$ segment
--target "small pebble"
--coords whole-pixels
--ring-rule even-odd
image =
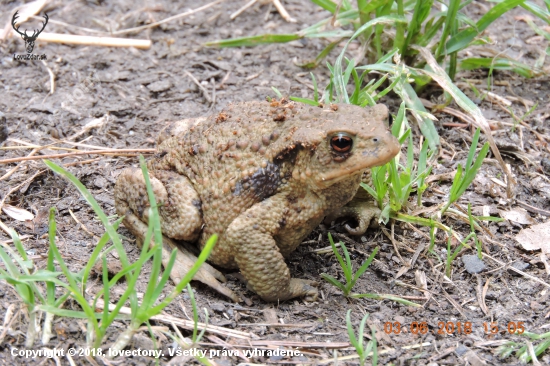
[[[481,260],[476,256],[478,255],[463,255],[462,257],[462,261],[467,272],[471,274],[474,274],[482,272],[486,267],[482,260]]]

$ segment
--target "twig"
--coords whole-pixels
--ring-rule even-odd
[[[61,141],[57,142],[56,142],[49,145],[35,145],[31,144],[23,146],[8,146],[0,147],[0,150],[25,150],[34,149],[38,151],[45,149],[63,151],[83,151],[74,148],[58,147],[52,146],[54,145],[61,142]],[[103,147],[101,150],[106,148]],[[10,139],[7,140],[10,141]]]
[[[50,80],[50,93],[48,94],[52,95],[55,91],[55,77],[52,71],[48,66],[46,62],[47,61],[42,60],[43,65],[45,66],[49,74]]]
[[[13,311],[13,305],[15,304],[11,304],[8,308],[6,315],[4,318],[4,321],[2,333],[0,335],[0,342],[3,342],[6,335],[9,330],[10,330],[13,323],[18,317],[20,312],[20,309],[18,309],[14,316]]]
[[[97,30],[89,28],[81,27],[76,25],[63,22],[58,20],[50,19],[49,18],[49,23],[59,25],[63,27],[68,28],[73,32],[77,30],[79,30],[85,32],[100,34],[105,35],[107,36],[111,34],[110,32]],[[35,15],[30,17],[36,20],[43,20],[43,18]]]
[[[233,20],[246,10],[255,4],[258,0],[252,0],[246,4],[242,7],[230,15],[230,19]]]
[[[19,240],[23,241],[24,240],[29,239],[33,236],[29,235],[21,235],[23,236],[19,236]],[[0,240],[0,244],[13,244],[13,239],[7,239],[9,240],[1,241]],[[40,258],[42,258],[41,256]]]
[[[456,302],[445,290],[441,289],[441,293],[447,300],[449,302],[454,306],[457,311],[461,314],[464,319],[468,319],[468,318],[465,313],[464,310],[461,305]]]
[[[285,21],[293,23],[297,22],[297,20],[291,17],[279,0],[271,0],[270,5],[273,4],[281,16]],[[255,4],[258,0],[251,0],[246,4],[242,7],[230,15],[230,19],[233,20],[246,10]],[[269,15],[269,10],[268,13]],[[267,15],[266,18],[267,20]]]
[[[382,226],[382,231],[387,238],[391,241],[394,248],[394,250],[396,254],[399,258],[400,259],[402,264],[408,266],[409,264],[410,263],[406,262],[400,254],[399,250],[397,246],[397,242],[394,237],[394,225],[392,225],[392,230],[391,234],[384,228]]]
[[[550,217],[550,211],[544,210],[530,205],[522,201],[516,199],[516,202],[521,206],[527,210],[534,213],[543,215],[544,216]],[[1,177],[0,179],[1,181]]]
[[[449,107],[445,107],[441,109],[437,108],[436,104],[432,102],[422,98],[420,98],[421,103],[427,108],[435,108],[439,111],[449,114],[458,118],[466,122],[470,125],[475,125],[473,118],[472,118],[466,114],[458,110]]]
[[[19,169],[23,164],[23,162],[22,162],[18,164],[13,168],[1,177],[0,176],[0,181],[1,181],[8,178],[9,177]],[[41,149],[39,148],[34,148],[29,154],[28,156],[33,156]]]
[[[245,326],[243,327],[252,326],[260,326],[273,327],[294,328],[308,328],[316,326],[316,324],[315,323],[307,324],[298,323],[292,324],[272,323],[256,323],[250,324],[240,323],[239,326]]]
[[[109,122],[109,113],[107,113],[100,118],[96,118],[90,121],[78,132],[73,135],[66,138],[68,140],[74,140],[78,137],[88,132],[93,129],[99,128],[100,129],[106,124]]]
[[[62,154],[58,154],[35,156],[29,156],[25,157],[15,158],[0,160],[0,164],[4,164],[17,162],[27,160],[53,159],[66,157],[73,156],[93,154],[111,155],[122,156],[137,156],[138,153],[151,154],[155,153],[157,149],[105,149],[107,150],[85,151],[81,151],[69,153]]]
[[[95,162],[101,159],[101,157],[97,157],[99,158],[95,158],[81,161],[77,161],[69,163],[63,164],[64,167],[66,167],[78,165],[88,164],[94,162]]]
[[[206,100],[211,104],[212,104],[212,99],[210,98],[208,90],[189,72],[190,71],[184,70],[184,73],[198,86]]]
[[[359,354],[352,354],[354,355],[342,356],[335,358],[330,358],[319,361],[315,364],[321,365],[330,364],[335,362],[335,359],[342,362],[347,361],[354,359],[359,358]],[[432,343],[428,342],[420,343],[408,346],[403,346],[399,348],[402,350],[421,348],[422,349],[431,346]],[[388,348],[381,350],[377,351],[377,355],[394,354],[398,351],[396,348]],[[366,357],[372,357],[372,351]],[[333,345],[330,343],[325,343],[328,344]],[[334,346],[330,348],[335,348]]]
[[[87,140],[85,139],[79,142],[75,142],[66,140],[56,140],[58,144],[59,143],[63,143],[79,147],[82,147],[90,149],[102,150],[106,149],[106,147],[87,144],[82,143],[82,142],[83,141]]]
[[[292,18],[283,6],[280,1],[281,0],[272,0],[273,3],[276,8],[280,14],[283,18],[285,20],[292,23],[297,22],[296,19]]]
[[[79,224],[84,231],[95,239],[97,237],[91,232],[90,232],[84,224],[78,220],[78,219],[74,214],[70,208],[69,211],[69,212],[71,216],[75,221],[78,225]]]
[[[528,274],[512,266],[508,266],[508,269],[517,273],[532,280],[541,284],[549,288],[550,288],[550,284],[547,283],[543,281],[538,278]],[[502,266],[506,265],[502,262],[485,253],[482,252],[483,257],[486,257],[491,259],[497,263]]]
[[[151,40],[134,39],[96,36],[86,36],[65,34],[53,33],[40,33],[40,41],[68,44],[79,45],[108,46],[106,47],[134,47],[140,49],[149,49],[152,44]]]
[[[226,0],[217,0],[198,8],[190,10],[184,13],[179,14],[162,20],[157,22],[146,25],[128,29],[112,32],[113,35],[117,35],[135,32],[138,32],[142,30],[152,28],[165,23],[188,16],[193,14],[211,7]]]
[[[45,172],[45,169],[41,169],[43,170],[40,170],[32,176],[21,183],[6,193],[0,202],[0,209],[2,208],[7,198],[14,192],[26,184],[32,182],[32,180],[39,175]]]
[[[196,325],[198,329],[206,329],[207,332],[220,335],[242,339],[249,339],[253,337],[253,333],[235,330],[198,322],[195,325],[194,321],[178,318],[165,313],[155,315],[149,319],[162,322],[168,324],[175,324],[185,329],[193,330]],[[131,314],[131,309],[124,306],[120,308],[120,314]],[[98,299],[95,305],[98,308],[103,309],[105,305],[103,299]],[[112,310],[116,307],[110,303],[109,310]]]
[[[253,74],[245,78],[245,81],[249,81],[254,79],[260,76],[263,72],[263,70],[260,71],[260,72]]]

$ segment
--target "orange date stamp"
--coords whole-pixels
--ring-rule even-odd
[[[392,322],[384,322],[384,332],[387,334],[395,334],[408,333],[424,335],[431,331],[432,334],[447,335],[472,334],[474,325],[471,322],[451,321],[442,321],[438,322],[436,327],[430,327],[426,321],[416,322],[418,321],[411,322],[408,326],[396,321]],[[483,322],[482,327],[486,335],[495,335],[502,331],[507,332],[510,334],[523,334],[525,331],[525,326],[523,321],[512,321],[503,326],[497,322]]]

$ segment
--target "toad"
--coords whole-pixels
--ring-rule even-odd
[[[362,108],[358,106],[339,104],[315,107],[283,99],[279,100],[237,103],[212,116],[181,121],[162,133],[156,155],[146,163],[159,209],[164,244],[163,265],[168,259],[171,248],[180,248],[171,276],[176,283],[187,273],[196,258],[189,248],[176,241],[196,242],[201,249],[212,234],[218,234],[219,238],[209,258],[210,262],[223,268],[238,268],[247,282],[248,287],[266,301],[283,301],[297,296],[313,302],[319,293],[314,282],[292,277],[284,260],[326,216],[351,215],[361,224],[356,228],[347,228],[354,234],[362,234],[376,211],[368,200],[352,200],[358,191],[363,173],[371,167],[385,164],[397,154],[401,146],[385,125],[389,113],[385,105]],[[147,229],[149,203],[143,176],[140,168],[129,168],[120,173],[115,186],[115,202],[117,213],[124,216],[124,226],[141,241]],[[240,300],[231,290],[221,284],[225,279],[219,271],[206,263],[194,277],[235,301]]]

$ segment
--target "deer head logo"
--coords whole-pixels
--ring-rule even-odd
[[[35,30],[31,36],[28,36],[26,28],[24,33],[20,32],[19,29],[20,26],[16,26],[16,20],[18,17],[18,11],[16,11],[12,19],[12,26],[15,31],[20,34],[22,38],[25,42],[26,48],[27,53],[32,53],[34,46],[34,44],[38,36],[44,29],[49,19],[47,14],[44,15],[45,21],[43,25],[41,30]]]

